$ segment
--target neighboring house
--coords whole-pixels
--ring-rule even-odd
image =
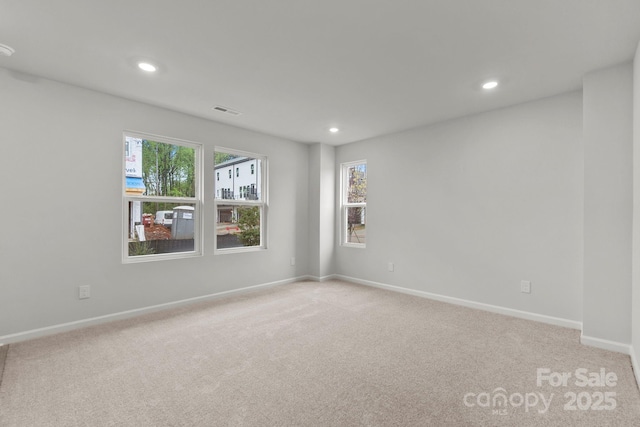
[[[262,190],[261,173],[260,169],[261,163],[259,159],[244,157],[237,157],[221,163],[215,166],[215,177],[216,199],[231,200],[259,200]],[[218,204],[217,222],[229,223],[237,220],[234,207]]]

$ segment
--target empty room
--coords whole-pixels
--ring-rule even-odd
[[[640,426],[640,0],[523,0],[381,1],[347,0],[199,1],[137,0],[0,0],[0,176],[4,203],[0,241],[0,426]]]

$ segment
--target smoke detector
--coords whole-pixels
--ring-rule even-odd
[[[2,44],[0,44],[0,56],[5,56],[10,57],[14,52],[15,54],[15,50],[9,46]]]

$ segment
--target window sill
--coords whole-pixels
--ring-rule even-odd
[[[268,249],[263,246],[256,246],[254,247],[243,247],[223,249],[218,249],[214,250],[214,255],[219,255],[236,254],[240,253],[253,252],[265,251]]]
[[[366,244],[350,243],[342,243],[341,246],[344,247],[355,248],[364,249],[366,248]]]

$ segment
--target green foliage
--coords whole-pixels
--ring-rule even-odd
[[[143,140],[142,166],[143,170],[143,179],[146,189],[146,195],[158,196],[195,197],[195,152],[193,148],[146,140]]]
[[[241,231],[238,235],[238,238],[244,246],[256,246],[260,245],[260,208],[256,206],[254,207],[242,207],[238,208],[238,226]]]
[[[155,250],[151,246],[149,242],[145,241],[143,242],[137,241],[129,244],[129,256],[138,256],[147,255],[155,253]]]
[[[214,155],[214,165],[216,166],[227,161],[238,157],[238,156],[227,153],[221,152],[215,152]]]

